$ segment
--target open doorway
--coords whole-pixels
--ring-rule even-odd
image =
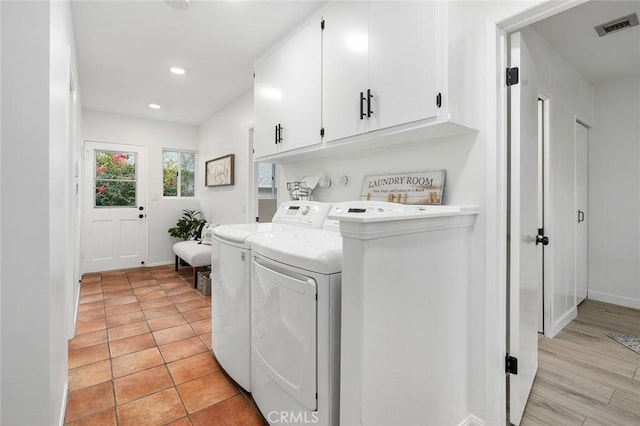
[[[257,172],[256,174],[257,180],[256,184],[257,188],[257,207],[256,222],[270,222],[277,209],[277,164],[259,162],[255,165]]]
[[[640,258],[638,208],[640,197],[638,186],[640,155],[640,134],[636,124],[640,115],[640,30],[626,17],[640,13],[637,2],[607,2],[589,1],[544,19],[530,17],[504,33],[519,34],[531,57],[530,69],[519,69],[521,86],[535,85],[538,93],[547,93],[553,100],[553,109],[547,108],[549,122],[548,138],[544,135],[545,99],[538,96],[538,115],[528,114],[529,121],[538,120],[537,130],[541,141],[537,171],[543,179],[539,186],[541,210],[549,213],[539,214],[543,231],[538,234],[550,236],[550,246],[544,248],[544,283],[537,287],[544,296],[540,298],[544,316],[537,315],[539,332],[542,327],[546,336],[556,337],[557,345],[540,346],[546,360],[564,357],[565,365],[579,372],[582,363],[586,369],[601,368],[603,382],[609,380],[607,374],[617,375],[593,359],[585,359],[580,356],[579,343],[586,333],[605,351],[617,352],[615,347],[607,349],[610,340],[602,330],[612,325],[610,316],[605,320],[602,312],[590,317],[588,311],[625,312],[640,317],[640,311],[626,311],[620,307],[640,308],[640,292],[626,283],[637,282],[639,272],[624,265],[636,264]],[[592,413],[577,400],[574,407],[555,407],[559,393],[550,399],[534,391],[531,398],[522,398],[526,393],[526,387],[519,389],[520,401],[514,405],[513,397],[508,403],[510,409],[524,409],[528,402],[539,409],[566,409],[585,422],[585,416],[593,420],[598,411],[625,417],[639,413],[620,413],[620,407],[611,407],[618,389]],[[509,334],[515,330],[521,333],[517,340],[508,339],[507,350],[513,356],[511,344],[532,340],[533,330],[522,328],[520,323],[529,311],[511,301],[507,327]],[[510,262],[517,261],[520,268],[534,256],[525,254],[524,246],[514,253],[515,242],[526,242],[528,234],[512,228],[523,224],[514,221],[512,210]],[[561,372],[553,370],[558,365],[546,364],[540,376],[543,390],[558,384],[571,395],[583,395],[584,390],[572,391],[566,382],[579,379],[566,378],[564,383],[552,382]],[[538,367],[538,355],[529,350],[529,357],[518,359],[519,372],[512,375],[516,383]],[[607,308],[590,301],[581,306],[585,322],[602,320],[608,325],[586,330],[584,324],[571,322],[578,317],[578,305],[586,299],[610,303]],[[511,176],[511,205],[526,195],[521,187],[514,196],[513,187],[527,180],[527,175],[515,180]],[[528,288],[512,279],[508,294],[512,296]],[[610,69],[607,64],[629,61],[629,66]],[[528,174],[530,169],[526,164],[517,164],[520,174]],[[612,32],[602,37],[597,24]],[[509,419],[514,425],[521,421],[517,413]],[[531,246],[539,240],[531,237],[527,241]],[[512,154],[523,147],[511,145]],[[620,329],[628,329],[628,324],[617,324]],[[528,90],[532,102],[536,91]],[[573,349],[562,352],[561,347]]]
[[[250,155],[248,157],[249,165],[248,169],[251,173],[250,179],[251,185],[250,185],[248,205],[249,205],[250,219],[262,223],[271,221],[277,209],[278,200],[278,165],[272,163],[260,162],[254,162],[254,157],[255,151],[253,145],[254,128],[250,128],[248,138]]]

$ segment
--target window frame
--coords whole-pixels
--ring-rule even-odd
[[[184,149],[168,148],[162,148],[161,161],[161,175],[162,197],[167,199],[190,198],[195,198],[196,187],[195,183],[197,182],[197,158],[198,152],[195,150]],[[164,176],[162,169],[164,166],[164,157],[166,152],[177,153],[178,162],[177,163],[177,170],[178,170],[176,186],[177,191],[176,195],[164,195]],[[182,160],[181,153],[193,154],[194,162],[194,176],[193,180],[194,186],[194,191],[193,195],[182,195],[181,192],[182,175],[180,173],[182,166]]]

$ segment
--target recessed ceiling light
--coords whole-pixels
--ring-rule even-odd
[[[184,75],[186,72],[184,68],[176,67],[172,67],[169,69],[171,73],[178,75]]]
[[[154,103],[149,103],[148,107],[152,109],[156,109],[156,110],[161,108],[162,107],[158,104]]]
[[[189,0],[165,0],[168,5],[172,8],[178,10],[185,10],[189,8]]]

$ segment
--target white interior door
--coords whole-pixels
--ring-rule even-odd
[[[542,277],[541,245],[536,245],[539,206],[538,189],[538,93],[535,80],[535,69],[524,40],[519,32],[510,36],[510,67],[519,67],[520,82],[510,88],[511,129],[510,140],[511,157],[510,178],[511,185],[510,220],[510,252],[509,343],[508,347],[510,355],[518,359],[518,374],[511,374],[509,380],[509,392],[510,422],[519,426],[537,369],[538,361],[537,337],[539,314],[539,295]]]
[[[588,283],[588,217],[587,211],[588,203],[588,128],[577,121],[575,125],[576,153],[576,161],[575,184],[576,197],[575,201],[576,219],[576,304],[580,303],[587,297]]]
[[[83,212],[82,265],[83,272],[93,272],[144,266],[146,260],[147,243],[146,236],[146,188],[145,147],[93,142],[85,142],[85,152]]]

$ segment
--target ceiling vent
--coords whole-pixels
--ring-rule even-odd
[[[628,15],[614,20],[597,26],[595,28],[600,37],[631,27],[639,25],[638,17],[636,13],[632,14]]]

